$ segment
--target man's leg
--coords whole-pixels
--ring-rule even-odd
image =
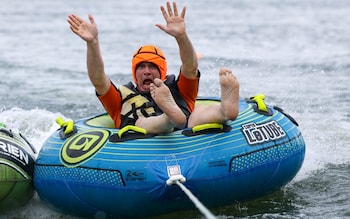
[[[209,123],[222,123],[228,120],[234,120],[238,115],[239,111],[238,107],[239,95],[239,82],[232,73],[232,71],[226,68],[221,68],[219,72],[221,92],[221,103],[219,104],[207,106],[196,106],[189,119],[188,126],[191,127],[202,124]]]
[[[162,115],[149,117],[142,117],[137,120],[135,125],[142,128],[146,129],[148,133],[152,134],[167,133],[172,131],[175,126],[184,126],[186,123],[186,116],[181,110],[176,103],[168,87],[159,79],[155,79],[153,84],[151,84],[150,90],[152,98],[153,98],[157,105],[161,108],[164,113]]]

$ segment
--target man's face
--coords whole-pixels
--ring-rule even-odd
[[[141,63],[137,65],[135,72],[136,76],[138,89],[141,91],[149,91],[150,89],[150,84],[153,83],[154,79],[156,78],[160,78],[160,73],[158,68],[155,64],[148,62],[141,62]]]

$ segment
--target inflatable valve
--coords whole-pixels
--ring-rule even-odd
[[[266,105],[264,101],[265,97],[265,95],[261,94],[259,94],[251,98],[253,100],[257,103],[257,106],[259,110],[264,112],[268,112],[267,106]]]

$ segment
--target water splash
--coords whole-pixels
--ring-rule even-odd
[[[59,126],[55,123],[55,119],[60,116],[62,117],[62,115],[58,113],[52,113],[52,112],[40,109],[25,110],[20,108],[13,108],[8,110],[0,112],[0,121],[5,124],[8,128],[20,133],[27,138],[27,139],[35,148],[38,152],[40,150],[43,143]]]

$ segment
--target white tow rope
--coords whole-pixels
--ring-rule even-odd
[[[183,175],[172,175],[166,182],[166,184],[170,186],[171,185],[175,184],[179,186],[182,190],[189,198],[201,212],[207,219],[216,219],[216,216],[213,215],[191,192],[191,191],[186,188],[182,183],[183,183],[187,180],[186,179]]]

